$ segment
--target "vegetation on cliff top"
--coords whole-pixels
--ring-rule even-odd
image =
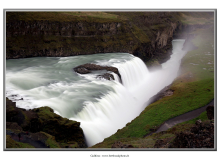
[[[103,12],[83,12],[79,11],[73,12],[58,12],[60,11],[55,12],[51,12],[47,11],[48,12],[40,11],[24,12],[20,11],[22,12],[7,12],[6,17],[6,22],[10,22],[15,20],[24,21],[43,21],[62,22],[73,22],[78,21],[97,22],[103,23],[110,22],[118,22],[123,20],[118,16],[114,14]]]

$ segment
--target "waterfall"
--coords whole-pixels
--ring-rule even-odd
[[[114,133],[119,129],[123,127],[140,113],[142,108],[142,102],[138,100],[138,98],[131,92],[134,88],[140,85],[143,85],[142,82],[145,81],[148,76],[149,72],[145,64],[137,57],[133,57],[133,59],[120,63],[111,63],[105,62],[105,65],[110,65],[114,66],[118,68],[121,75],[123,84],[120,83],[116,74],[114,74],[114,78],[116,79],[114,83],[110,82],[108,83],[113,86],[114,91],[110,92],[104,96],[97,100],[99,102],[85,102],[84,108],[71,120],[76,120],[81,122],[81,126],[84,131],[88,145],[91,146],[99,142],[103,141],[104,138],[108,137]],[[94,83],[100,83],[95,81]],[[104,63],[98,63],[103,64]]]
[[[128,53],[121,53],[101,54],[70,57],[51,57],[45,58],[41,57],[15,60],[7,60],[6,85],[6,96],[10,99],[16,102],[17,107],[28,109],[44,106],[48,106],[54,109],[56,113],[64,117],[80,122],[85,135],[89,147],[102,141],[122,128],[129,122],[139,115],[148,104],[148,100],[166,86],[172,83],[178,74],[181,58],[184,56],[185,52],[181,50],[184,40],[173,41],[173,53],[170,59],[166,63],[162,64],[162,69],[160,69],[150,72],[142,60]],[[121,75],[122,85],[118,76],[113,72],[114,80],[110,81],[103,79],[97,79],[97,76],[104,71],[93,72],[89,74],[82,75],[72,72],[72,68],[85,63],[92,63],[117,67]]]

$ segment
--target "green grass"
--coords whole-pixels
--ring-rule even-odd
[[[208,120],[206,112],[203,112],[197,117],[191,120],[184,122],[180,123],[176,125],[164,132],[155,133],[151,135],[144,138],[137,138],[133,137],[129,138],[108,139],[107,139],[103,142],[91,147],[92,148],[111,148],[112,144],[116,141],[119,141],[125,144],[130,144],[134,146],[136,148],[154,148],[154,146],[157,140],[162,140],[167,141],[168,144],[172,142],[176,136],[176,134],[190,129],[194,125],[197,120],[207,121]]]

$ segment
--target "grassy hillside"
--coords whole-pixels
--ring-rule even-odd
[[[206,120],[207,118],[206,114],[204,113],[199,117],[195,119],[176,126],[171,129],[165,133],[159,133],[143,138],[144,136],[152,131],[158,127],[165,121],[169,119],[177,116],[184,113],[201,107],[209,103],[214,97],[214,36],[213,27],[206,29],[199,29],[192,33],[197,35],[193,40],[193,44],[198,48],[192,51],[188,52],[182,60],[181,68],[179,77],[174,81],[170,88],[174,91],[172,96],[165,97],[154,103],[146,107],[146,109],[135,119],[129,123],[123,128],[113,135],[105,139],[103,142],[93,146],[92,148],[110,148],[115,141],[120,141],[134,146],[140,148],[152,148],[158,139],[167,139],[170,141],[175,138],[175,133],[178,131],[183,131],[189,129],[195,121],[199,119]]]
[[[55,22],[53,21],[60,22],[69,22],[78,21],[97,22],[102,22],[100,23],[109,22],[113,22],[122,21],[122,19],[118,16],[114,14],[103,12],[48,12],[40,11],[36,11],[34,12],[7,12],[6,17],[6,22],[15,21],[15,20],[26,21],[48,21]]]

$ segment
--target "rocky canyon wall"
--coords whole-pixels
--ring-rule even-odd
[[[166,60],[170,55],[172,47],[171,43],[174,31],[175,31],[178,25],[176,21],[171,21],[162,26],[160,24],[161,19],[169,19],[169,17],[162,17],[156,14],[149,16],[140,16],[138,15],[129,20],[105,22],[77,21],[74,20],[65,22],[45,20],[25,20],[13,19],[12,21],[8,15],[6,26],[6,59],[45,56],[68,56],[83,55],[99,53],[125,52],[133,54],[139,57],[145,62],[154,58],[160,59],[161,62]],[[155,26],[159,26],[155,28],[150,28],[156,24],[152,20],[152,16],[156,18],[160,23]]]
[[[52,20],[53,13],[45,12],[42,19],[36,18],[38,13],[32,13],[32,18],[30,13],[14,12],[6,12],[6,59],[34,57],[43,57],[47,56],[51,57],[70,56],[83,55],[101,53],[109,53],[126,52],[139,57],[145,62],[157,60],[160,64],[164,62],[169,58],[172,51],[172,42],[173,38],[186,38],[188,33],[184,31],[192,32],[195,28],[204,27],[204,24],[198,24],[190,25],[181,21],[180,13],[172,12],[109,12],[118,17],[114,19],[110,18],[96,18],[86,17],[79,19],[71,14],[66,17],[66,13],[58,12]]]

